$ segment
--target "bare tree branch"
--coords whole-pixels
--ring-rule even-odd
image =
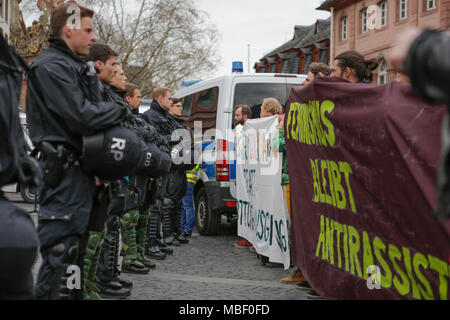
[[[97,42],[107,44],[119,54],[118,59],[122,64],[129,80],[140,87],[143,95],[149,94],[157,86],[167,86],[176,90],[183,79],[201,78],[208,77],[215,70],[219,60],[217,51],[219,34],[215,26],[211,24],[206,13],[200,10],[196,0],[125,0],[78,0],[79,3],[93,9],[97,13],[94,17],[94,26],[97,38]],[[39,16],[39,10],[36,5],[37,0],[22,0],[21,7],[25,15]]]

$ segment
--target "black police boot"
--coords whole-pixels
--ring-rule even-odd
[[[175,238],[182,244],[186,244],[190,242],[189,241],[184,235],[184,231],[183,233],[180,228],[181,224],[181,210],[177,209],[172,212],[172,214],[175,216],[173,217],[175,222],[174,229]]]
[[[164,260],[166,257],[165,253],[161,251],[160,247],[158,245],[154,244],[150,244],[146,249],[146,255],[156,260]]]
[[[160,223],[159,219],[160,207],[160,201],[157,201],[156,205],[152,206],[149,219],[147,226],[147,235],[145,249],[145,255],[151,258],[158,260],[164,260],[166,257],[164,253],[160,249],[158,245],[158,224]]]
[[[170,246],[179,246],[180,244],[178,240],[176,239],[175,234],[176,229],[174,224],[175,222],[173,219],[175,211],[175,204],[171,198],[165,198],[163,202],[162,209],[162,217],[163,241],[164,243]]]
[[[173,229],[170,213],[168,209],[167,209],[163,211],[162,223],[163,227],[163,234],[164,238],[163,241],[166,245],[173,246],[179,246],[180,242],[176,239],[174,232],[173,234],[174,227]]]
[[[180,242],[176,239],[175,234],[174,236],[173,234],[169,236],[163,239],[163,240],[166,245],[173,246],[179,246],[180,244]]]
[[[186,238],[182,232],[181,234],[179,234],[176,238],[180,243],[185,244],[189,243],[189,239]]]
[[[125,265],[125,263],[122,267],[122,271],[123,273],[138,274],[148,274],[150,270],[149,268],[142,264],[142,266],[140,265],[129,264]]]
[[[101,280],[98,286],[100,290],[99,294],[102,298],[109,299],[123,299],[131,295],[131,293],[130,289],[124,288],[120,283],[113,281],[106,282],[102,281]]]
[[[173,255],[173,249],[171,248],[166,244],[162,242],[159,242],[158,245],[160,248],[161,252],[165,253],[167,255]]]
[[[115,280],[121,284],[123,288],[131,289],[133,286],[133,282],[129,280],[124,279],[123,277],[117,276]]]
[[[150,261],[141,261],[144,265],[146,267],[149,269],[155,269],[156,267],[156,265],[149,260]]]

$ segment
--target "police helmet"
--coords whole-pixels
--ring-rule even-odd
[[[144,141],[139,138],[136,133],[129,129],[117,126],[91,136],[83,137],[83,169],[87,172],[105,180],[115,180],[127,176],[133,176],[138,166],[145,162],[144,159],[147,152],[147,148]]]
[[[140,164],[137,169],[137,175],[143,175],[151,178],[155,178],[170,172],[172,163],[171,158],[169,154],[160,150],[159,147],[152,143],[146,143],[147,151],[143,160]]]

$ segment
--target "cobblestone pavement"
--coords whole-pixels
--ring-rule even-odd
[[[293,270],[285,270],[281,267],[273,268],[261,266],[254,253],[246,249],[237,249],[233,244],[238,241],[236,224],[228,224],[224,222],[218,236],[204,237],[194,232],[189,243],[174,248],[174,254],[161,261],[153,260],[157,267],[146,275],[136,275],[124,274],[123,276],[133,281],[134,285],[130,299],[135,300],[282,300],[306,300],[305,293],[296,289],[294,285],[285,285],[280,283],[280,279],[289,275]],[[29,212],[33,210],[33,205],[28,205],[21,202],[20,195],[11,194],[6,195],[19,206]],[[39,257],[33,269],[33,274],[36,276],[40,263]],[[37,221],[37,214],[32,214],[33,220]]]

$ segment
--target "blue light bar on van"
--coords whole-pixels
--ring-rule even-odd
[[[243,73],[244,69],[243,71],[243,62],[241,61],[234,61],[232,64],[232,72],[235,73]]]

